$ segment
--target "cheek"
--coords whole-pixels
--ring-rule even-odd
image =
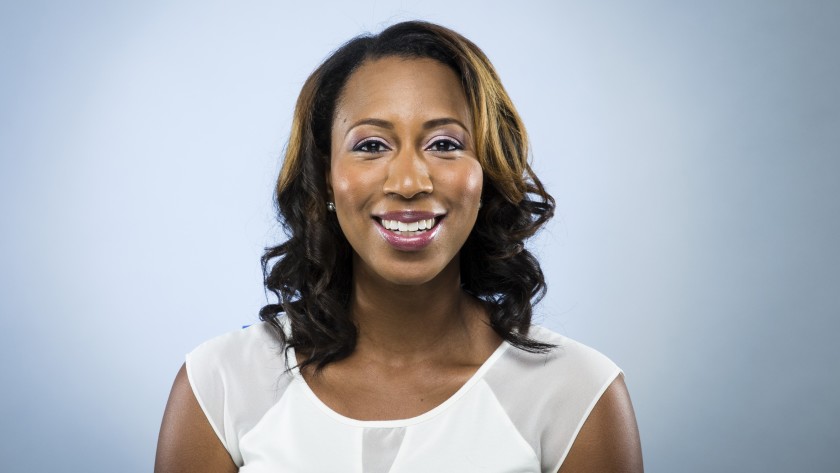
[[[480,165],[476,163],[472,172],[468,175],[465,183],[465,187],[470,195],[477,196],[475,197],[480,198],[482,192],[483,184],[483,173]]]
[[[359,199],[362,190],[367,188],[363,174],[350,169],[339,160],[333,162],[330,178],[330,183],[335,201],[349,204]]]
[[[370,220],[366,216],[372,199],[375,193],[374,189],[381,188],[377,183],[376,173],[368,166],[361,166],[355,163],[345,161],[341,159],[333,159],[332,164],[330,182],[333,197],[336,207],[336,215],[340,227],[351,245],[355,247],[356,239],[365,232]]]
[[[459,199],[465,204],[471,206],[478,202],[481,196],[483,184],[483,173],[480,164],[476,161],[466,162],[464,167],[456,172],[451,174],[449,178],[451,188],[460,190]]]
[[[334,177],[332,180],[332,187],[335,198],[338,201],[345,202],[343,201],[354,200],[352,199],[354,185],[348,179],[339,177]]]

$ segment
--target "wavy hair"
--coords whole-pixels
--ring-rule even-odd
[[[490,61],[474,43],[448,28],[425,22],[413,21],[394,24],[377,35],[365,35],[354,38],[332,53],[307,79],[297,100],[289,139],[275,191],[277,213],[288,239],[279,245],[267,248],[261,259],[266,289],[276,295],[278,303],[269,303],[260,310],[260,318],[274,326],[284,345],[308,356],[299,368],[313,365],[316,370],[350,355],[355,348],[358,330],[348,314],[352,280],[352,249],[339,227],[335,215],[327,211],[326,172],[330,164],[331,130],[336,104],[349,77],[364,62],[385,57],[430,58],[449,66],[459,77],[470,108],[478,158],[484,174],[483,201],[476,224],[460,252],[461,283],[464,290],[482,301],[488,310],[490,325],[499,336],[518,348],[539,353],[553,346],[528,338],[533,306],[545,295],[546,285],[539,263],[523,244],[554,214],[554,199],[548,194],[528,163],[529,144],[525,128]],[[287,334],[277,316],[285,312],[291,331]]]

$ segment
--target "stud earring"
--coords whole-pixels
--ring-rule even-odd
[[[483,202],[480,198],[478,205],[478,209],[481,209],[483,204]]]
[[[327,207],[328,211],[333,212],[337,211],[336,210],[335,204],[332,202],[327,202]]]

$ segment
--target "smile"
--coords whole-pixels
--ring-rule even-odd
[[[384,239],[388,243],[395,249],[402,251],[417,251],[421,250],[433,242],[440,230],[440,223],[445,215],[439,215],[429,212],[404,211],[402,212],[391,212],[373,217],[378,223],[379,232]]]

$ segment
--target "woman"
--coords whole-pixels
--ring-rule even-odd
[[[527,163],[527,139],[522,123],[487,58],[476,46],[453,31],[421,21],[396,24],[378,35],[353,39],[334,53],[306,81],[297,103],[292,131],[276,191],[279,212],[290,239],[263,256],[267,287],[280,299],[261,310],[261,323],[207,342],[191,353],[177,376],[165,414],[158,447],[156,472],[338,472],[506,472],[510,471],[575,472],[642,471],[639,439],[632,408],[619,368],[596,351],[530,323],[533,304],[542,296],[545,286],[540,266],[522,244],[553,214],[553,202]]]

